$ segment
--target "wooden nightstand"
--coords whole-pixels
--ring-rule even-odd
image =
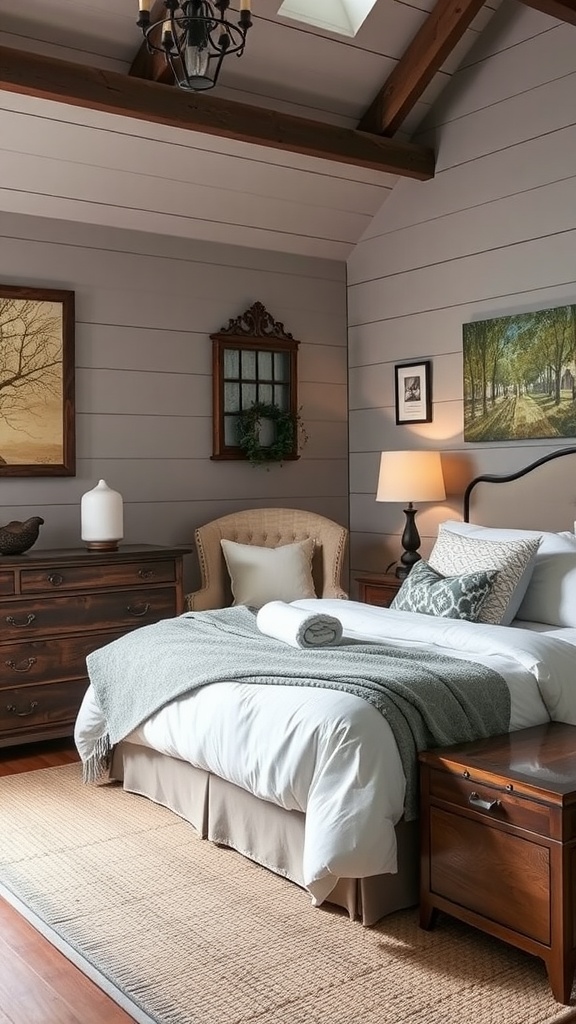
[[[576,960],[576,727],[558,723],[550,723],[492,739],[421,753],[421,927],[431,928],[437,911],[443,911],[545,960],[553,996],[561,1003],[569,1003]]]
[[[375,606],[387,607],[391,604],[403,581],[393,574],[375,574],[377,575],[358,577],[356,579],[359,586],[359,601]]]

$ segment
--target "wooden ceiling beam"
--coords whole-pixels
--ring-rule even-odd
[[[358,126],[360,130],[390,136],[397,131],[412,108],[483,5],[485,0],[439,0],[423,24],[363,117]],[[542,0],[542,2],[554,2],[554,0]]]
[[[576,0],[520,0],[526,5],[554,18],[576,26]]]
[[[187,130],[210,134],[243,142],[422,180],[430,179],[434,173],[434,155],[432,150],[412,144],[394,141],[353,129],[343,128],[249,105],[186,92],[180,89],[105,70],[93,68],[0,46],[0,89]]]
[[[129,75],[152,81],[161,82],[165,84],[173,84],[174,80],[172,72],[162,53],[149,51],[145,40],[141,45],[133,61],[129,71]],[[166,15],[166,8],[164,0],[154,0],[150,12],[150,24],[160,22]],[[157,38],[161,31],[158,27],[152,34],[152,39]]]

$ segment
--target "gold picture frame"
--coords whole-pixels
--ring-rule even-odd
[[[74,332],[75,328],[74,291],[0,285],[0,476],[75,476],[75,385]]]

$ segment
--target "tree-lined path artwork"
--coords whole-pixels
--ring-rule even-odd
[[[569,305],[509,316],[463,324],[464,406],[464,441],[472,442],[576,436],[576,305]]]

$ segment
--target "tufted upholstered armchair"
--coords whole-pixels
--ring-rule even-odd
[[[188,610],[202,610],[226,607],[232,603],[229,577],[220,542],[222,538],[242,544],[252,544],[262,547],[274,547],[314,538],[315,548],[312,563],[312,572],[317,597],[346,599],[348,595],[340,584],[348,533],[346,528],[319,514],[294,509],[266,508],[246,510],[224,516],[198,528],[194,533],[202,579],[202,587],[186,596]]]

